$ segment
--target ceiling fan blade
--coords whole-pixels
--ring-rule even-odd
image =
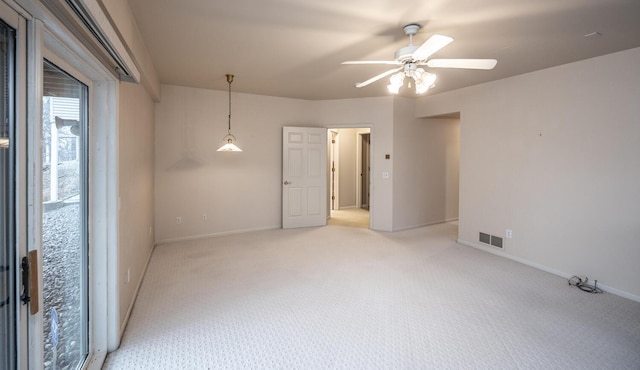
[[[360,88],[366,86],[374,82],[387,76],[403,69],[403,65],[401,67],[394,69],[389,70],[371,78],[363,82],[354,84],[358,88]]]
[[[394,65],[402,65],[402,63],[397,61],[346,61],[341,63],[341,64],[346,65],[368,65],[375,64]]]
[[[452,68],[475,69],[482,69],[486,70],[493,69],[497,63],[497,60],[493,59],[432,59],[427,61],[426,66],[433,68]]]
[[[430,56],[450,43],[454,41],[454,39],[448,36],[434,34],[417,49],[412,55],[413,61],[425,60],[429,58]]]

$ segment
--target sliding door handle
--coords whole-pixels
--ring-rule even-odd
[[[22,282],[22,289],[20,297],[23,304],[29,304],[30,314],[36,314],[39,310],[38,269],[38,258],[36,249],[28,252],[28,256],[23,257],[21,262]]]

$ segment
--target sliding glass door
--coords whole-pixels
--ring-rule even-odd
[[[20,8],[15,1],[0,1],[0,160],[0,369],[80,369],[99,366],[101,355],[117,344],[117,302],[108,300],[108,286],[114,285],[117,269],[115,249],[117,237],[117,179],[110,163],[116,163],[115,147],[109,144],[117,138],[116,121],[117,81],[109,68],[96,63],[95,59],[55,17],[47,12],[42,1],[24,2],[27,8]],[[43,18],[31,19],[29,14],[41,14]],[[107,328],[115,328],[111,337]]]
[[[15,65],[15,30],[0,19],[0,86],[2,86],[2,100],[0,104],[0,369],[12,369],[16,367],[17,353],[17,346],[16,341],[18,328],[16,315],[18,308],[16,289],[16,269],[15,220],[15,152],[14,138],[15,118],[15,107],[14,103],[15,95],[14,69]]]
[[[89,299],[89,263],[88,224],[89,215],[88,192],[88,87],[72,76],[52,63],[45,60],[43,67],[42,136],[42,244],[44,369],[76,369],[83,365],[89,352]]]

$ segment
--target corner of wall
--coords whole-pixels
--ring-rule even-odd
[[[140,71],[141,77],[140,81],[154,101],[158,102],[160,99],[160,84],[155,67],[147,50],[143,39],[140,33],[133,15],[128,1],[124,0],[115,0],[111,1],[101,1],[103,8],[106,10],[106,14],[109,19],[119,38],[124,45]]]

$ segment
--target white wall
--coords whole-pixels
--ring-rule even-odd
[[[459,119],[414,119],[415,100],[396,97],[394,105],[394,169],[395,173],[393,190],[394,198],[394,213],[393,230],[402,230],[458,219],[459,137]]]
[[[340,155],[339,160],[340,182],[339,184],[340,188],[339,192],[340,198],[340,208],[352,207],[356,207],[356,184],[355,180],[356,166],[356,141],[357,137],[355,129],[344,129],[340,131]]]
[[[353,127],[364,124],[374,127],[372,137],[379,135],[384,138],[375,145],[379,153],[390,150],[392,115],[390,98],[372,98],[321,102],[236,93],[232,94],[232,131],[237,137],[243,153],[224,153],[216,152],[227,129],[228,92],[164,85],[161,89],[162,100],[155,105],[156,127],[155,152],[155,237],[157,242],[234,232],[281,227],[282,126],[308,126],[323,127],[334,126]],[[390,183],[374,182],[378,196],[376,203],[381,210],[376,226],[382,230],[391,230]],[[181,217],[182,223],[176,224],[176,217]],[[202,214],[207,214],[207,221],[202,221]],[[391,168],[380,163],[380,168]]]
[[[141,84],[120,83],[118,87],[118,190],[120,210],[118,216],[118,257],[117,276],[110,276],[110,282],[117,282],[118,329],[110,328],[110,331],[118,333],[118,342],[125,326],[154,244],[153,226],[154,222],[154,108],[153,101],[159,99],[159,81],[153,64],[138,30],[128,0],[116,0],[101,2],[112,25],[117,30],[119,39],[126,47],[141,74]]]
[[[356,156],[357,138],[356,129],[338,129],[339,158],[338,164],[339,178],[339,208],[356,207]]]
[[[281,227],[282,149],[282,126],[318,126],[311,113],[311,105],[308,101],[235,93],[232,97],[232,132],[238,139],[238,144],[244,151],[240,153],[215,152],[222,144],[222,137],[227,133],[228,92],[162,85],[162,101],[156,104],[156,139],[155,143],[156,167],[155,173],[156,241],[160,242],[169,240],[232,232]],[[182,224],[176,224],[176,217],[182,217]],[[202,221],[202,214],[207,214],[207,221]]]
[[[120,207],[119,214],[118,271],[119,323],[122,330],[134,301],[137,289],[142,279],[146,265],[154,244],[152,230],[154,215],[153,193],[154,133],[153,101],[142,85],[126,83],[119,84],[119,166],[119,189]],[[128,270],[130,274],[130,281],[127,281]]]
[[[121,39],[128,49],[131,57],[137,65],[140,72],[141,82],[145,87],[152,98],[157,101],[159,98],[160,83],[153,64],[147,50],[136,23],[129,4],[129,0],[111,0],[109,1],[99,1],[104,7],[113,26],[117,29]]]
[[[461,111],[460,216],[459,239],[464,243],[477,245],[479,230],[503,237],[507,228],[513,230],[513,239],[505,239],[505,255],[566,276],[576,274],[589,277],[621,294],[640,300],[640,175],[640,103],[640,48],[625,51],[421,99],[417,107],[417,117],[423,117]]]

